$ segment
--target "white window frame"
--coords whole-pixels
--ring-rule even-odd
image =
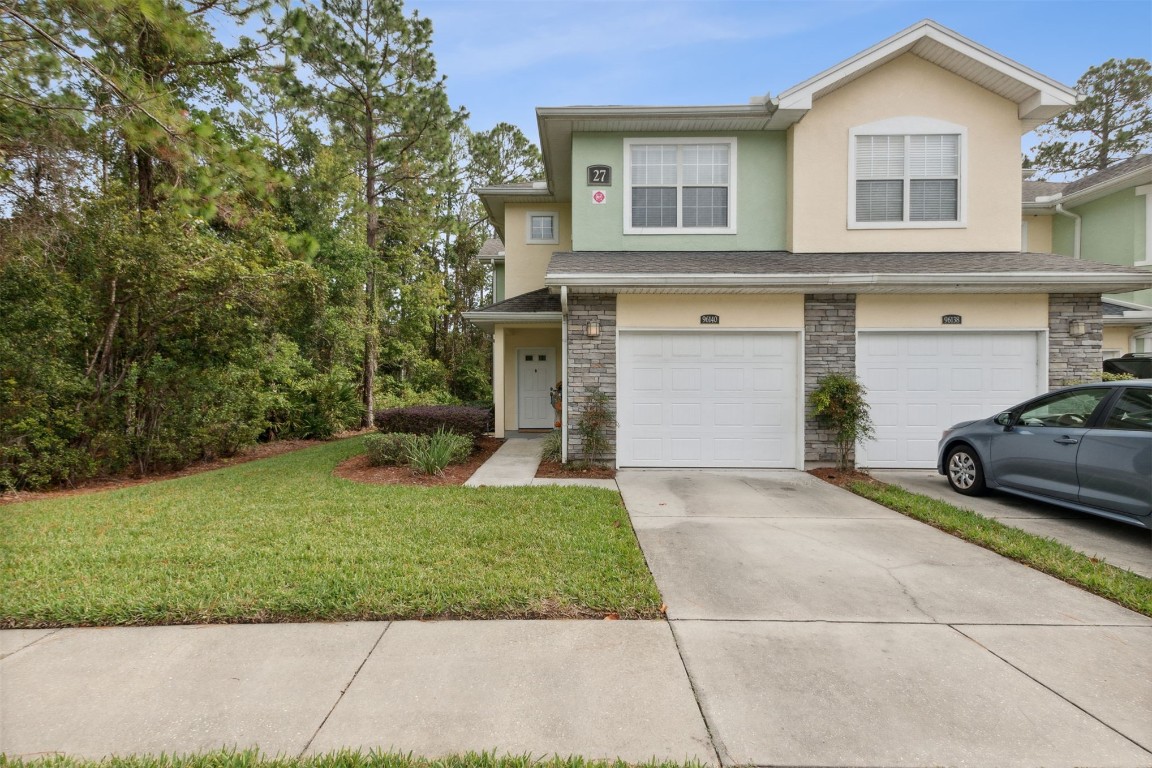
[[[733,137],[646,137],[624,139],[624,185],[623,230],[626,235],[664,235],[668,234],[687,235],[737,234],[736,214],[737,206],[737,139]],[[683,208],[682,147],[694,144],[726,144],[728,148],[728,225],[724,227],[685,227],[681,224]],[[673,227],[635,227],[632,223],[632,169],[631,158],[633,145],[675,145],[677,149],[677,225]]]
[[[557,212],[553,211],[527,211],[525,215],[525,244],[559,244],[558,232],[559,220]],[[537,238],[533,238],[532,229],[532,221],[533,217],[550,217],[552,220],[552,229],[553,237],[549,239]]]
[[[905,116],[875,122],[851,128],[849,132],[847,228],[852,229],[951,229],[967,227],[967,186],[968,178],[967,155],[967,128],[963,126],[932,118]],[[904,210],[902,221],[856,222],[856,149],[858,136],[877,135],[938,135],[942,134],[958,135],[958,157],[957,218],[953,221],[910,221],[908,185],[909,177],[907,169],[904,174],[905,190],[903,197]]]

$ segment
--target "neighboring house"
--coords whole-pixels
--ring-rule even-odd
[[[1152,219],[1152,155],[1144,154],[1114,164],[1106,169],[1069,183],[1025,180],[1023,184],[1022,246],[1025,250],[1053,252],[1096,262],[1138,267],[1152,271],[1152,232],[1148,226]],[[1103,355],[1108,358],[1127,352],[1152,352],[1152,289],[1114,294],[1105,297]]]
[[[982,417],[1062,382],[1099,375],[1103,326],[1100,294],[1152,289],[1152,275],[1133,269],[1020,249],[1020,136],[1076,103],[1075,91],[926,20],[774,97],[731,106],[541,108],[537,110],[546,180],[479,191],[504,245],[504,300],[467,316],[493,333],[497,433],[552,427],[549,388],[562,380],[565,457],[582,457],[578,420],[592,386],[606,393],[617,415],[613,458],[620,467],[795,467],[835,460],[832,437],[806,414],[806,397],[823,374],[856,373],[867,387],[878,438],[859,447],[857,463],[873,467],[932,467],[941,429],[963,419]]]

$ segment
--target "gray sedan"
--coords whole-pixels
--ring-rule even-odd
[[[1058,390],[1023,403],[990,418],[958,424],[945,431],[939,445],[937,468],[957,493],[976,496],[991,488],[1152,529],[1152,381],[1123,381],[1082,385]]]

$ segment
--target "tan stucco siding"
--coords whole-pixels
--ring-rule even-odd
[[[505,208],[505,296],[510,298],[543,288],[545,275],[550,258],[554,252],[572,250],[571,218],[568,204],[508,204]],[[557,244],[528,244],[527,239],[527,219],[529,212],[556,213]]]
[[[798,329],[804,326],[803,295],[680,295],[621,294],[617,298],[617,327],[621,329],[658,328],[706,329],[765,328]],[[707,314],[718,315],[721,323],[715,325],[701,325],[700,317]]]
[[[1052,217],[1044,215],[1025,215],[1022,220],[1026,226],[1027,238],[1023,250],[1039,253],[1053,253],[1052,236]]]
[[[1017,105],[914,55],[908,53],[815,101],[811,110],[789,131],[788,162],[791,178],[790,245],[793,252],[938,251],[1012,251],[1020,249],[1020,124]],[[966,222],[964,227],[848,229],[849,139],[851,129],[875,122],[905,117],[924,118],[964,126],[967,138],[960,163],[968,194],[961,201]]]
[[[496,411],[496,435],[502,438],[506,431],[514,431],[518,429],[517,369],[517,349],[532,347],[550,347],[554,349],[554,358],[556,362],[556,379],[562,379],[561,342],[561,331],[559,325],[551,327],[521,327],[497,326],[496,337],[501,343],[494,347],[494,355],[499,353],[495,366],[500,382],[494,385],[494,395]]]
[[[1121,355],[1130,351],[1132,326],[1106,326],[1103,330],[1103,334],[1102,349],[1106,351],[1118,350]]]
[[[931,329],[960,331],[978,329],[1027,329],[1040,330],[1048,327],[1048,295],[1041,294],[859,294],[857,298],[856,317],[857,329]],[[942,315],[958,314],[963,319],[961,325],[942,325]]]

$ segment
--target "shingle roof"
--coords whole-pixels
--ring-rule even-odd
[[[1073,182],[1064,187],[1062,191],[1065,196],[1106,183],[1121,176],[1147,168],[1152,167],[1152,154],[1141,154],[1113,165],[1104,170],[1096,172]]]
[[[503,242],[498,238],[489,238],[483,243],[477,255],[482,258],[490,258],[500,256],[504,251],[505,247]]]
[[[548,288],[544,288],[510,298],[475,311],[477,313],[526,313],[557,312],[561,311],[560,299],[558,295],[550,293]]]
[[[567,275],[631,274],[640,275],[758,275],[913,274],[1009,273],[1020,272],[1149,274],[1140,270],[1053,254],[1010,252],[888,253],[812,253],[796,254],[785,251],[664,252],[558,252],[553,255],[547,271],[548,276]]]
[[[1023,181],[1022,196],[1023,203],[1034,202],[1037,197],[1048,196],[1061,192],[1068,184],[1067,182],[1033,181]]]
[[[1127,308],[1121,305],[1110,302],[1105,298],[1102,302],[1102,314],[1106,317],[1122,317]]]

